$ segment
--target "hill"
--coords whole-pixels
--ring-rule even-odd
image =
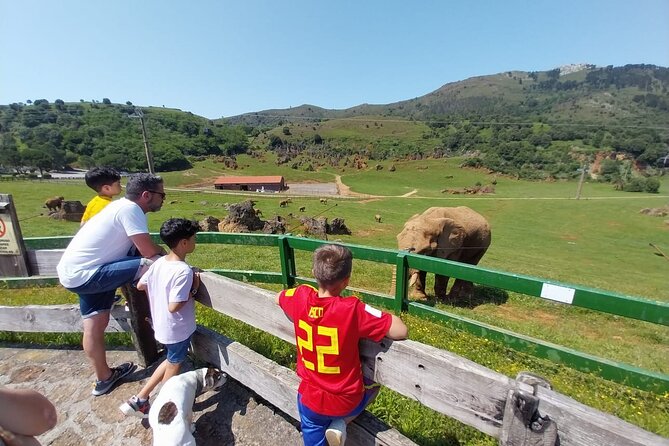
[[[374,168],[378,161],[466,156],[466,165],[527,179],[556,179],[576,177],[584,164],[594,165],[600,178],[617,183],[617,187],[652,191],[657,183],[645,184],[645,180],[632,181],[640,172],[650,177],[668,166],[669,142],[669,69],[646,64],[599,68],[588,64],[541,72],[507,72],[450,83],[422,97],[384,105],[364,104],[344,110],[328,110],[312,105],[264,111],[213,121],[174,109],[150,107],[143,108],[157,171],[184,170],[195,160],[209,156],[228,157],[226,164],[234,167],[236,154],[272,151],[278,165],[286,164],[295,170],[317,170],[324,166],[339,168]],[[7,170],[43,172],[68,166],[110,165],[123,170],[141,170],[146,167],[141,131],[131,103],[114,104],[106,98],[101,102],[66,103],[57,99],[53,104],[44,99],[0,106],[0,165]]]
[[[669,69],[650,65],[598,68],[585,65],[542,72],[511,72],[473,78],[445,85],[434,92],[419,98],[385,105],[362,105],[344,110],[328,110],[310,105],[281,110],[270,110],[227,118],[224,122],[256,126],[254,146],[267,147],[278,153],[278,161],[289,163],[297,169],[312,169],[324,165],[339,166],[362,165],[371,167],[369,161],[381,159],[414,159],[460,155],[468,156],[467,165],[528,179],[554,179],[576,177],[582,165],[596,163],[599,177],[616,183],[618,188],[645,189],[645,185],[628,186],[636,172],[643,171],[645,176],[660,173],[657,169],[667,167],[669,107]],[[361,163],[355,155],[365,158]]]
[[[669,116],[669,69],[652,65],[627,65],[623,67],[612,67],[598,68],[592,65],[582,64],[541,72],[512,71],[498,74],[475,77],[447,84],[432,92],[420,97],[384,105],[364,104],[342,110],[330,110],[311,105],[304,105],[287,109],[272,109],[225,118],[228,123],[258,126],[274,126],[283,123],[309,120],[349,118],[372,115],[430,121],[454,115],[476,115],[483,117],[503,116],[521,118],[541,118],[551,121],[568,119],[597,124],[616,123],[665,125]]]
[[[106,98],[101,102],[66,103],[58,99],[51,103],[45,99],[39,99],[29,104],[16,103],[0,106],[0,165],[6,169],[15,169],[20,173],[37,168],[41,172],[73,165],[84,168],[99,165],[106,165],[129,171],[146,170],[146,165],[142,133],[139,120],[136,108],[130,103],[116,105]],[[147,107],[142,110],[156,169],[160,171],[182,170],[191,167],[191,160],[200,156],[233,154],[246,152],[248,145],[247,136],[242,128],[213,122],[188,112],[167,108]]]

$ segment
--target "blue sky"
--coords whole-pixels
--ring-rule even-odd
[[[669,0],[555,0],[401,1],[387,0],[291,1],[249,0],[233,1],[114,0],[106,2],[86,0],[0,0],[0,104],[39,99],[74,101],[110,98],[111,102],[173,107],[211,118],[304,104],[340,109],[364,103],[382,104],[422,96],[451,81],[512,70],[547,70],[564,64],[584,62],[605,66],[644,63],[669,66]]]

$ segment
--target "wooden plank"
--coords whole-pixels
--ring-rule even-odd
[[[21,307],[13,306],[0,306],[0,330],[5,331],[36,332],[52,332],[67,333],[83,331],[82,319],[78,305],[53,305],[47,306],[35,305]],[[125,307],[114,307],[106,332],[123,332],[131,330],[128,322],[129,314]]]
[[[129,309],[132,340],[138,355],[138,361],[141,366],[145,368],[154,363],[159,357],[157,345],[153,328],[150,322],[151,314],[149,301],[146,293],[127,283],[120,288],[126,299],[127,305]]]
[[[441,413],[461,421],[483,432],[499,438],[507,392],[516,386],[515,380],[449,352],[408,340],[399,342],[385,339],[379,344],[366,341],[360,344],[363,360],[363,371],[366,376]],[[669,441],[613,416],[589,407],[558,393],[542,389],[540,410],[556,421],[562,446],[590,446],[594,444],[621,445],[669,445]],[[294,344],[293,325],[274,302],[275,293],[210,273],[201,273],[202,285],[198,294],[198,301],[225,314]],[[602,425],[617,427],[608,431],[602,430]],[[530,386],[520,385],[524,389],[531,392]]]
[[[293,371],[281,366],[244,346],[208,329],[199,326],[192,339],[193,350],[197,358],[213,364],[269,402],[283,412],[299,421],[296,401],[299,379]],[[364,446],[372,445],[405,446],[416,445],[412,441],[366,412],[347,427],[348,439],[346,444]]]
[[[57,276],[57,272],[56,267],[62,256],[65,249],[41,249],[39,250],[28,250],[27,253],[28,262],[33,275],[46,276]]]
[[[201,285],[195,298],[199,302],[218,311],[269,333],[291,343],[295,343],[292,323],[288,321],[282,310],[274,303],[274,293],[254,286],[208,272],[200,272]]]

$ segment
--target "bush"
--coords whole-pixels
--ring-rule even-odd
[[[660,181],[656,178],[652,177],[648,178],[639,177],[635,177],[630,180],[622,185],[622,190],[629,192],[640,192],[655,193],[659,193]]]
[[[645,186],[645,181],[644,179],[639,177],[634,177],[636,178],[632,178],[629,182],[626,182],[623,186],[623,190],[629,192],[641,192],[644,190]]]
[[[650,193],[659,193],[660,183],[660,181],[656,178],[652,177],[646,179],[646,183],[644,188],[645,192]]]

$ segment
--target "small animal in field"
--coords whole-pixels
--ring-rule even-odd
[[[325,198],[320,198],[320,203],[326,205],[327,205],[327,199]]]
[[[64,197],[60,196],[56,197],[54,197],[46,200],[43,207],[45,207],[50,211],[57,211],[61,209],[62,208],[62,204],[64,200]]]
[[[286,207],[288,205],[289,201],[287,200],[282,200],[281,202],[280,200],[279,206],[282,207]]]
[[[374,218],[377,223],[381,223],[382,219],[381,215],[380,214],[376,214],[374,217]]]
[[[299,206],[299,212],[305,212],[306,208],[305,206],[301,206],[300,208]]]
[[[193,423],[193,404],[198,393],[203,393],[209,390],[218,390],[225,382],[228,376],[216,368],[202,368],[174,376],[164,383],[158,395],[152,404],[149,413],[149,423],[153,430],[153,446],[180,446],[196,444],[193,434],[195,427]]]
[[[294,217],[293,213],[288,213],[287,217],[288,216],[290,218],[294,218]]]
[[[261,210],[259,209],[255,209],[255,213],[257,217],[262,217],[262,215],[263,215]]]

